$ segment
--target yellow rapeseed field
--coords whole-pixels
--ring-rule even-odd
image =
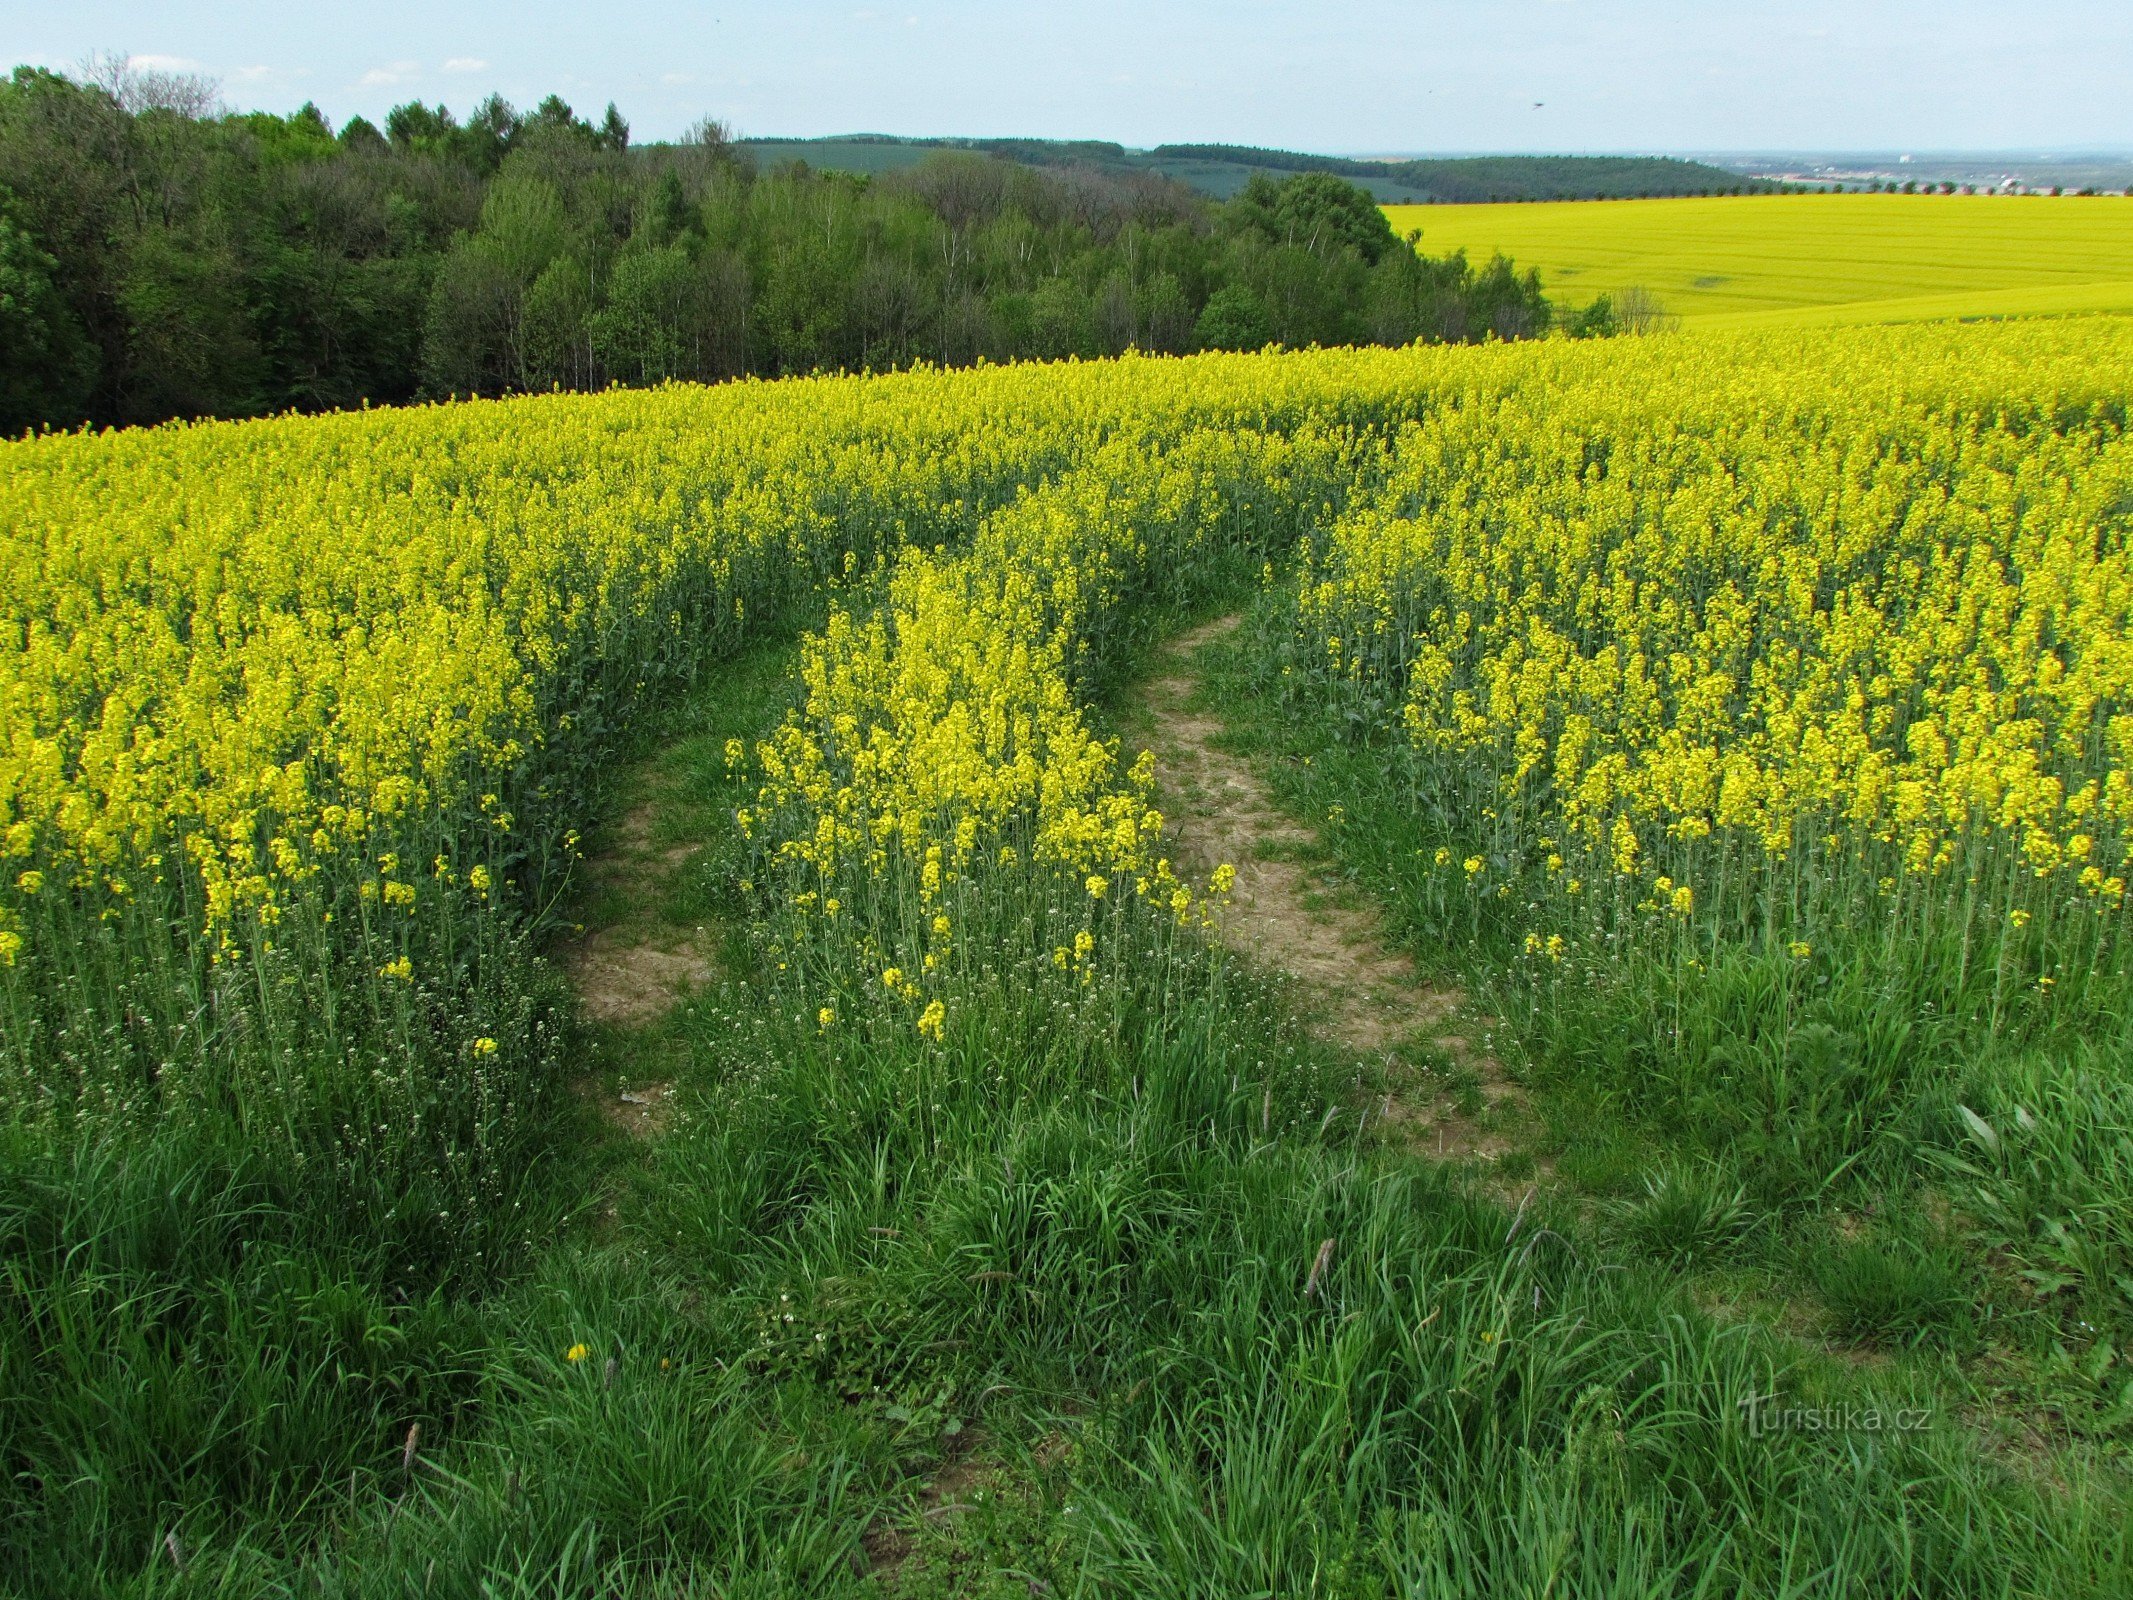
[[[2124,439],[2133,324],[2088,322],[1149,360],[569,397],[34,441],[4,447],[0,515],[7,632],[0,636],[0,957],[17,1019],[95,1013],[121,1039],[146,1002],[94,999],[117,973],[188,972],[270,957],[404,987],[453,950],[461,928],[566,862],[630,717],[824,585],[844,591],[805,657],[806,704],[760,752],[759,891],[776,897],[783,968],[826,1018],[883,1003],[938,1036],[959,960],[1006,947],[997,919],[973,945],[951,887],[971,871],[1023,873],[1043,891],[1016,939],[1065,974],[1101,955],[1107,915],[1189,919],[1196,895],[1169,867],[1146,770],[1092,734],[1081,707],[1163,600],[1182,606],[1304,545],[1300,659],[1390,713],[1429,771],[1418,792],[1487,846],[1447,867],[1462,892],[1497,893],[1530,869],[1555,887],[1531,930],[1544,951],[1595,904],[1740,931],[1804,873],[1793,909],[1907,895],[1984,923],[2116,939],[2133,832],[2133,588],[2125,550],[2133,467]]]
[[[1347,686],[1415,752],[1418,804],[1438,808],[1447,843],[1434,864],[1458,900],[1504,896],[1527,920],[1528,951],[1551,956],[1652,920],[1701,940],[1778,938],[1810,952],[1825,933],[1880,929],[1914,954],[1945,930],[1961,954],[2054,984],[2084,982],[2124,934],[2133,838],[2133,442],[2126,437],[2133,324],[2111,319],[1999,329],[1919,329],[1626,341],[1592,358],[1561,345],[1474,368],[1472,387],[1404,435],[1387,485],[1310,547],[1297,619],[1300,671]]]
[[[1116,438],[1157,445],[1232,431],[1382,425],[1417,412],[1434,368],[1413,353],[1325,353],[1075,364],[576,396],[29,440],[0,448],[0,976],[15,1011],[10,1064],[38,1080],[60,1035],[109,1037],[120,1056],[155,1033],[139,1024],[151,1006],[175,1037],[202,1005],[285,1007],[309,1025],[350,971],[391,989],[454,982],[470,925],[540,910],[598,800],[600,774],[643,709],[825,586],[867,584],[889,554],[967,542],[986,515],[1062,476]],[[291,977],[241,996],[208,972],[262,962]]]
[[[1498,251],[1539,270],[1550,296],[1573,306],[1636,285],[1655,293],[1668,312],[1711,326],[1794,326],[2133,311],[2133,197],[1806,195],[1385,208],[1396,231],[1423,230],[1422,249],[1438,254],[1458,247],[1480,261]]]
[[[1157,597],[1180,606],[1294,542],[1302,527],[1333,514],[1356,476],[1356,437],[1315,423],[1285,435],[1237,428],[1111,439],[1083,466],[990,519],[963,553],[913,552],[896,567],[882,609],[862,616],[840,610],[805,652],[806,700],[756,755],[764,776],[759,808],[742,819],[765,840],[782,969],[806,1004],[823,1006],[824,1025],[889,1005],[938,1038],[955,1000],[1015,974],[1025,989],[1088,984],[1122,920],[1144,950],[1166,948],[1168,930],[1195,920],[1202,908],[1164,852],[1164,819],[1151,803],[1152,764],[1146,755],[1129,765],[1088,727],[1082,698],[1134,636],[1133,619]]]

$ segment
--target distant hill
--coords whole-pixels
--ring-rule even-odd
[[[1020,138],[926,138],[857,134],[807,140],[753,139],[742,141],[765,166],[798,159],[821,169],[876,173],[913,166],[941,150],[966,150],[1035,166],[1077,166],[1159,173],[1222,200],[1231,197],[1257,173],[1280,175],[1317,170],[1337,174],[1367,189],[1383,204],[1412,204],[1691,196],[1779,191],[1783,184],[1692,161],[1661,157],[1503,156],[1401,160],[1372,160],[1223,144],[1174,144],[1138,151],[1110,141],[1054,141]]]
[[[1778,191],[1783,185],[1692,161],[1663,157],[1509,156],[1384,160],[1318,156],[1264,148],[1220,145],[1164,145],[1148,153],[1151,162],[1215,162],[1283,172],[1324,171],[1352,178],[1375,178],[1414,192],[1425,202],[1460,203],[1683,196]]]

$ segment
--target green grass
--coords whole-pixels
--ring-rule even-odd
[[[734,888],[747,847],[734,824],[735,810],[753,798],[755,784],[747,765],[728,762],[728,740],[755,738],[776,725],[797,697],[798,641],[788,632],[750,647],[718,669],[713,685],[687,697],[658,723],[649,755],[622,767],[608,821],[583,843],[589,861],[615,863],[616,870],[582,869],[557,918],[564,935],[623,926],[658,936],[702,927],[734,935],[748,910]],[[633,815],[650,819],[642,838],[625,839],[622,818]]]
[[[1572,306],[1637,285],[1657,295],[1667,312],[1697,326],[1825,325],[2133,311],[2133,199],[2117,197],[1810,195],[1385,208],[1396,230],[1423,229],[1422,249],[1436,255],[1458,247],[1479,260],[1499,251],[1540,270],[1551,298]]]
[[[1708,1320],[1658,1271],[1610,1260],[1554,1205],[1508,1209],[1427,1164],[1358,1150],[1342,1131],[1343,1066],[1306,1046],[1277,1009],[1210,969],[1197,995],[1136,995],[1123,1031],[1055,1034],[1041,1043],[1061,1074],[1039,1090],[1005,1094],[983,1072],[928,1072],[926,1053],[904,1037],[855,1046],[764,1012],[739,986],[697,1011],[687,1120],[654,1152],[607,1245],[559,1258],[511,1307],[480,1441],[416,1477],[398,1511],[376,1503],[335,1546],[350,1594],[421,1582],[432,1593],[581,1593],[913,1594],[1684,1593],[2109,1593],[2127,1558],[2109,1500],[2083,1478],[2049,1494],[1984,1461],[1955,1418],[1902,1437],[1756,1436],[1742,1421],[1751,1396],[1777,1395],[1797,1408],[1933,1406],[1912,1383],[1804,1360],[1781,1338]],[[957,1458],[994,1491],[992,1508],[941,1516],[925,1486]],[[1304,1292],[1324,1240],[1328,1269]]]
[[[2133,1059],[2113,1022],[2123,1004],[2105,984],[2086,1023],[2012,1023],[1964,994],[1929,1005],[1898,974],[1864,979],[1870,962],[1834,927],[1811,964],[1721,947],[1693,969],[1624,946],[1565,983],[1521,960],[1513,936],[1439,903],[1439,877],[1418,868],[1442,845],[1460,854],[1473,842],[1436,833],[1414,801],[1407,766],[1378,729],[1351,723],[1279,670],[1289,596],[1275,589],[1219,659],[1211,699],[1240,711],[1237,727],[1296,816],[1341,819],[1321,830],[1340,874],[1377,899],[1424,967],[1465,985],[1533,1091],[1542,1130],[1535,1150],[1615,1249],[1686,1275],[1699,1294],[1853,1355],[1893,1356],[1944,1399],[2064,1454],[2124,1461],[2133,1427],[2133,1257],[2122,1220],[2133,1213]]]

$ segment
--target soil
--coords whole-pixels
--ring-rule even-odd
[[[917,1519],[930,1521],[972,1509],[972,1497],[993,1483],[997,1471],[983,1453],[984,1436],[968,1430],[950,1443],[943,1460],[921,1487],[915,1509]],[[918,1545],[910,1525],[881,1520],[868,1528],[861,1538],[861,1555],[865,1570],[880,1584],[894,1587]]]
[[[622,1132],[635,1139],[649,1139],[663,1131],[671,1115],[673,1086],[665,1082],[651,1082],[623,1089],[611,1097],[604,1092],[599,1095],[599,1108],[605,1118]]]
[[[648,919],[642,914],[699,847],[691,844],[661,845],[656,837],[657,801],[647,800],[624,815],[617,828],[614,849],[584,862],[585,890],[588,900],[621,905],[622,918],[565,942],[558,955],[590,1020],[624,1028],[640,1027],[658,1020],[688,993],[710,982],[716,973],[713,939],[708,930],[675,928]]]
[[[1434,1156],[1491,1159],[1510,1146],[1499,1130],[1499,1109],[1522,1100],[1522,1092],[1467,1029],[1461,990],[1423,978],[1409,957],[1391,945],[1376,914],[1336,893],[1307,863],[1320,852],[1317,834],[1280,809],[1251,765],[1221,745],[1225,724],[1202,706],[1194,657],[1200,647],[1236,627],[1239,617],[1227,616],[1180,635],[1167,646],[1158,675],[1144,688],[1160,787],[1181,863],[1203,878],[1224,862],[1235,868],[1236,882],[1217,924],[1220,939],[1254,967],[1292,979],[1326,1038],[1384,1062],[1397,1089],[1384,1097],[1379,1112],[1411,1145]],[[1447,1054],[1478,1085],[1481,1111],[1469,1115],[1447,1089],[1402,1066],[1400,1050],[1419,1044]]]
[[[657,1023],[690,994],[710,984],[717,975],[714,936],[710,929],[678,927],[655,915],[664,889],[700,848],[692,844],[662,844],[657,837],[658,799],[654,796],[633,808],[618,821],[612,847],[588,858],[583,866],[581,900],[589,908],[612,909],[612,917],[557,945],[555,953],[588,1019],[613,1028],[635,1031]],[[662,1081],[632,1083],[618,1090],[589,1076],[578,1086],[608,1122],[632,1139],[649,1140],[664,1130],[672,1109],[672,1084]]]

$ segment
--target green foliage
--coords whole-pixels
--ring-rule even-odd
[[[7,362],[18,399],[29,383],[42,400],[7,419],[10,429],[36,422],[132,423],[179,415],[232,414],[412,398],[421,312],[438,247],[473,218],[467,180],[428,161],[395,161],[383,139],[353,126],[337,141],[314,108],[286,117],[188,115],[169,110],[129,111],[109,90],[22,68],[0,90],[0,182],[15,196],[7,219],[54,268],[48,275],[58,302],[39,319],[47,329],[70,330],[46,344],[45,364]]]
[[[1248,285],[1231,284],[1216,292],[1201,311],[1195,331],[1199,343],[1206,348],[1239,350],[1260,348],[1270,342],[1271,330],[1265,306]]]
[[[701,332],[708,308],[702,303],[705,285],[696,264],[680,245],[625,253],[618,261],[611,278],[606,306],[591,319],[591,347],[597,360],[626,382],[655,383],[671,378],[696,376],[702,372]]]
[[[2030,1050],[1979,1077],[1974,1089],[1975,1107],[1956,1102],[1926,1147],[1927,1158],[1946,1178],[1952,1198],[1984,1245],[2006,1263],[2026,1293],[2092,1327],[2114,1327],[2133,1337],[2133,1112],[2133,1079],[2122,1049],[2083,1040],[2061,1051]]]
[[[226,124],[232,131],[241,130],[253,140],[262,167],[331,159],[338,153],[335,135],[316,105],[309,102],[287,118],[259,111],[231,117]]]
[[[1301,173],[1279,183],[1257,175],[1228,206],[1229,221],[1234,230],[1254,232],[1268,242],[1299,246],[1316,254],[1331,255],[1346,250],[1372,265],[1398,245],[1384,213],[1367,192],[1324,172]]]
[[[1502,156],[1411,160],[1372,160],[1322,156],[1256,147],[1216,144],[1161,145],[1148,154],[1158,162],[1217,162],[1265,171],[1326,174],[1390,182],[1428,202],[1459,202],[1618,198],[1775,192],[1783,186],[1693,161],[1653,157]]]
[[[1573,314],[1566,324],[1566,331],[1574,338],[1606,337],[1620,331],[1612,299],[1609,295],[1601,294],[1579,311]]]
[[[916,138],[861,134],[808,139],[755,138],[743,145],[767,166],[800,160],[817,169],[878,174],[905,170],[943,151],[972,152],[1032,166],[1090,168],[1118,178],[1162,174],[1218,198],[1230,198],[1258,176],[1278,181],[1296,173],[1330,174],[1350,181],[1385,203],[1557,200],[1780,193],[1786,185],[1697,162],[1659,157],[1498,156],[1408,160],[1339,157],[1260,147],[1217,144],[1166,144],[1141,152],[1109,142],[1014,139]]]
[[[70,306],[55,281],[59,262],[37,245],[17,218],[13,198],[0,188],[0,434],[15,434],[39,424],[67,425],[81,417],[90,355]]]
[[[1128,162],[1116,147],[1004,140],[940,150],[877,181],[790,164],[762,176],[717,125],[677,146],[635,147],[619,110],[588,121],[555,95],[524,114],[493,95],[460,121],[446,106],[399,105],[380,128],[358,117],[335,133],[314,105],[287,116],[162,107],[122,72],[102,87],[23,67],[0,96],[0,297],[6,371],[0,428],[244,415],[442,396],[860,369],[1156,351],[1515,337],[1546,331],[1550,319],[1536,280],[1470,272],[1462,258],[1419,262],[1395,240],[1369,193],[1324,170],[1259,180],[1226,207]]]

